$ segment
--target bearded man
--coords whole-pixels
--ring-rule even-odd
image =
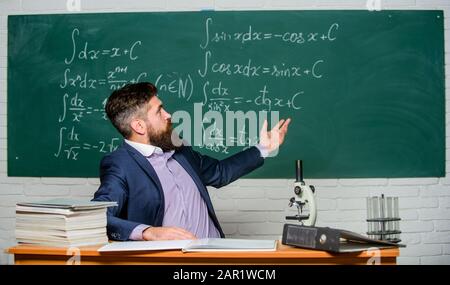
[[[259,144],[220,161],[194,151],[190,146],[182,145],[176,133],[172,131],[171,116],[164,108],[161,101],[157,96],[157,88],[151,83],[143,82],[134,84],[129,84],[118,90],[114,91],[108,99],[105,108],[108,118],[124,138],[124,143],[115,151],[104,156],[100,164],[100,177],[101,185],[94,195],[94,201],[114,201],[118,203],[118,207],[109,207],[107,213],[107,230],[109,238],[115,240],[169,240],[225,237],[216,215],[206,186],[223,187],[264,164],[265,157],[272,151],[277,149],[283,142],[290,120],[280,120],[271,131],[267,133],[267,122],[264,122]]]

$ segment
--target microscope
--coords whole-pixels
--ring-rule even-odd
[[[315,190],[314,186],[306,184],[303,179],[303,169],[302,160],[296,160],[295,164],[296,172],[296,179],[294,183],[294,190],[295,196],[290,199],[289,206],[291,208],[294,204],[297,208],[298,214],[293,216],[286,216],[286,220],[295,220],[299,222],[294,224],[284,224],[281,243],[285,245],[313,249],[317,249],[328,250],[332,248],[330,245],[336,246],[336,238],[328,238],[327,240],[328,229],[319,228],[314,226],[316,221],[317,211],[314,195]],[[308,211],[307,213],[303,213],[307,205]]]
[[[306,184],[303,179],[303,169],[301,160],[296,160],[296,180],[294,183],[294,189],[295,197],[290,198],[289,207],[296,206],[299,214],[292,216],[286,216],[286,220],[295,220],[299,222],[294,224],[284,224],[281,242],[284,245],[310,249],[330,251],[333,252],[346,252],[359,251],[373,247],[379,248],[389,246],[399,246],[403,247],[405,246],[386,241],[374,240],[352,232],[328,227],[316,227],[315,225],[317,214],[317,210],[314,195],[315,190],[314,186]],[[308,209],[308,213],[303,213],[306,205]]]
[[[295,220],[299,221],[301,225],[308,226],[314,226],[316,221],[317,212],[315,200],[314,195],[315,190],[314,186],[306,184],[303,179],[303,169],[302,160],[296,160],[295,164],[296,170],[296,180],[294,183],[294,192],[296,196],[291,198],[289,203],[289,207],[292,207],[294,204],[297,208],[298,214],[294,216],[286,216],[286,220]],[[307,204],[309,212],[303,215],[303,211]]]

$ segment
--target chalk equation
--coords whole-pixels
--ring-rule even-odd
[[[138,47],[142,46],[142,41],[139,40],[129,44],[127,47],[116,47],[97,49],[99,48],[91,48],[88,41],[83,41],[80,37],[80,31],[78,28],[74,28],[71,34],[72,46],[71,56],[65,58],[64,62],[68,65],[72,64],[74,60],[87,61],[93,61],[103,58],[113,59],[114,58],[127,57],[131,61],[135,61],[140,58],[137,54]]]
[[[116,150],[119,145],[121,140],[117,137],[112,138],[108,141],[101,139],[95,142],[91,143],[87,143],[73,125],[69,130],[67,127],[62,127],[59,129],[58,144],[58,148],[54,155],[56,158],[61,157],[68,160],[78,160],[81,151],[87,151],[92,150],[97,152],[106,154],[107,153]]]
[[[325,42],[331,42],[336,40],[338,35],[339,25],[338,23],[333,23],[329,25],[328,29],[321,31],[295,31],[267,32],[262,31],[250,25],[244,30],[237,31],[232,33],[223,31],[214,31],[214,20],[211,18],[206,18],[204,25],[204,40],[200,45],[200,49],[206,49],[212,44],[217,44],[229,42],[237,42],[241,44],[247,44],[253,42],[262,42],[272,40],[276,40],[282,43],[301,45],[303,44]]]
[[[299,65],[285,64],[287,63],[274,64],[267,66],[260,64],[256,64],[250,59],[243,63],[236,63],[220,62],[212,60],[212,52],[208,50],[204,55],[204,60],[201,69],[198,69],[198,73],[203,79],[210,73],[217,73],[223,75],[230,76],[235,75],[249,78],[250,77],[257,77],[265,75],[276,77],[285,77],[285,78],[307,76],[318,79],[322,78],[324,76],[320,71],[320,66],[324,63],[324,59],[318,59],[312,63],[303,66]]]
[[[67,119],[73,122],[81,122],[81,119],[87,116],[94,115],[98,114],[102,119],[107,120],[106,114],[104,110],[104,106],[106,105],[106,98],[102,102],[102,108],[89,106],[85,104],[85,100],[80,97],[78,91],[74,94],[70,95],[67,93],[64,94],[62,98],[62,113],[58,119],[59,124]]]
[[[224,113],[232,111],[250,110],[267,112],[276,111],[292,114],[304,111],[304,98],[312,94],[305,83],[320,82],[327,79],[329,58],[319,52],[312,57],[305,58],[299,57],[294,61],[282,54],[272,57],[270,61],[260,57],[253,57],[251,50],[257,45],[268,43],[274,47],[287,45],[298,50],[307,45],[329,45],[339,40],[339,35],[342,29],[339,23],[331,22],[316,30],[295,29],[291,30],[270,31],[255,24],[246,24],[234,31],[221,30],[213,17],[206,17],[198,26],[200,33],[195,40],[195,47],[199,52],[188,70],[167,65],[171,68],[166,68],[165,62],[177,62],[172,58],[157,59],[158,65],[147,59],[148,53],[158,58],[159,54],[150,43],[146,43],[143,39],[137,38],[105,46],[79,27],[72,27],[66,37],[68,49],[61,61],[60,77],[56,87],[61,91],[57,104],[59,112],[54,116],[57,123],[54,158],[75,161],[91,154],[103,154],[114,151],[119,146],[121,139],[118,133],[101,138],[89,137],[87,127],[93,127],[92,122],[110,124],[104,109],[109,95],[127,84],[148,81],[154,83],[162,100],[169,98],[187,106],[200,103],[205,112],[210,111]],[[203,135],[201,144],[195,146],[207,152],[226,154],[232,153],[235,147],[246,149],[258,143],[258,134],[253,133],[243,127],[235,132],[224,134],[222,127],[202,122]],[[223,47],[239,45],[245,56],[223,58]],[[281,93],[274,83],[296,82]]]
[[[212,111],[223,112],[242,109],[240,105],[253,105],[254,109],[259,109],[263,111],[281,110],[283,108],[287,108],[293,110],[299,110],[302,108],[298,102],[299,96],[303,95],[305,91],[297,91],[290,96],[286,97],[276,96],[278,97],[272,97],[266,84],[260,89],[255,91],[254,95],[249,94],[245,97],[241,96],[232,96],[232,92],[230,88],[224,85],[221,80],[218,84],[213,84],[209,81],[206,81],[203,86],[203,99],[202,104]]]
[[[103,86],[107,86],[111,90],[115,90],[119,89],[128,83],[135,83],[139,82],[143,80],[148,76],[146,72],[142,72],[138,74],[138,76],[130,78],[119,78],[120,73],[126,75],[127,71],[127,67],[122,67],[118,66],[112,71],[108,71],[104,78],[97,78],[90,76],[89,72],[79,73],[73,73],[69,67],[64,70],[62,81],[59,86],[62,89],[72,87],[83,89],[95,89],[99,88]]]

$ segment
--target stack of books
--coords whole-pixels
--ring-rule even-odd
[[[20,203],[16,204],[16,229],[15,231],[17,243],[22,243],[62,247],[74,247],[91,245],[106,244],[108,240],[106,232],[106,208],[112,206],[117,206],[116,202],[79,201],[70,199],[55,199],[46,201],[31,203]]]

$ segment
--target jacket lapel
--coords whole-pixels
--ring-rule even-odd
[[[157,186],[159,191],[163,198],[163,190],[159,179],[154,169],[147,159],[140,153],[135,149],[129,145],[125,142],[124,141],[123,145],[127,150],[130,155],[137,163],[141,168],[153,181]]]

